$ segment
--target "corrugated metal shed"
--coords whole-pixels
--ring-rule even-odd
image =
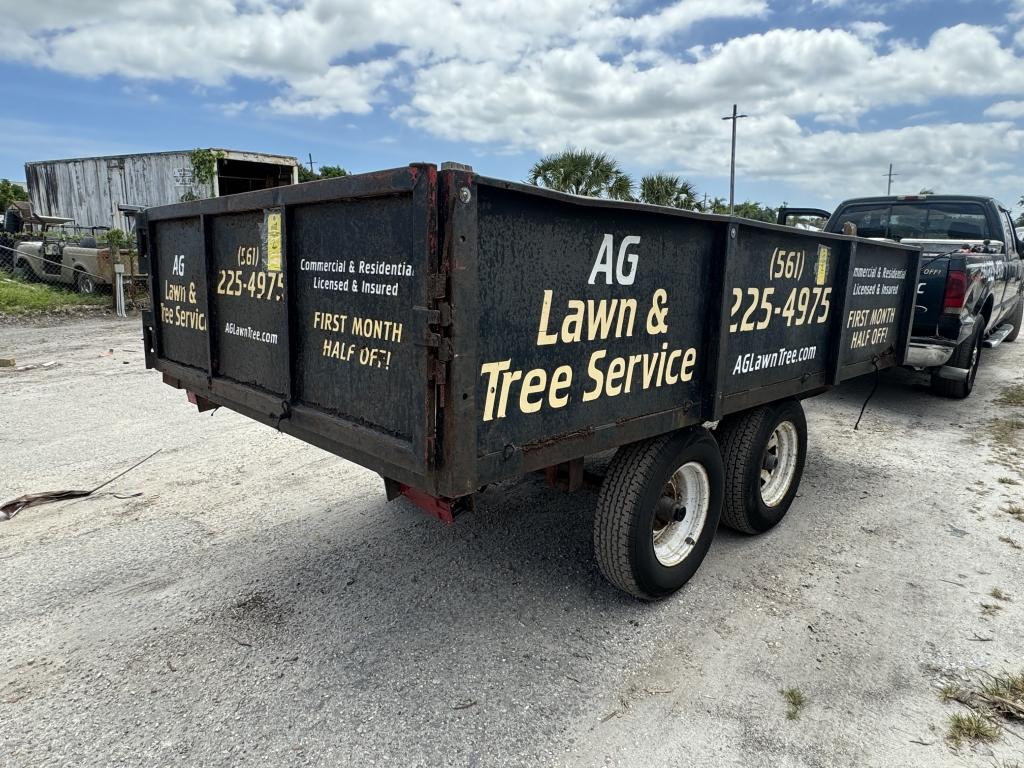
[[[218,163],[218,173],[211,185],[197,185],[194,181],[189,151],[180,151],[33,162],[25,163],[26,180],[33,210],[39,214],[71,218],[82,227],[111,226],[128,229],[128,224],[118,205],[149,207],[179,202],[189,190],[198,197],[218,196],[223,175],[224,192],[233,192],[297,183],[298,160],[293,157],[214,148],[224,156]]]

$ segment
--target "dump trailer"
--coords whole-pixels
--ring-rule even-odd
[[[906,352],[921,254],[917,248],[656,206],[579,197],[477,175],[468,166],[416,164],[403,168],[150,209],[139,216],[140,269],[149,275],[152,311],[143,317],[146,362],[201,410],[223,406],[380,473],[388,499],[403,496],[445,521],[472,507],[474,493],[486,485],[542,470],[553,484],[576,490],[584,484],[584,457],[616,449],[599,491],[593,534],[596,560],[610,582],[643,600],[664,597],[685,584],[703,560],[720,521],[748,534],[766,530],[782,519],[796,495],[808,446],[801,401],[847,379],[898,365]]]

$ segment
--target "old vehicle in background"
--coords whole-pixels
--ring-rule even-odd
[[[855,231],[858,236],[921,247],[922,253],[917,302],[906,365],[930,373],[932,390],[941,395],[963,399],[971,393],[980,364],[982,349],[1017,340],[1024,317],[1024,299],[1022,293],[1024,247],[1007,208],[990,197],[958,195],[915,195],[859,198],[844,201],[828,219],[825,232]],[[790,225],[801,216],[827,214],[819,209],[782,208],[779,213],[779,223]]]
[[[5,213],[3,231],[0,235],[0,267],[10,270],[19,279],[65,286],[87,295],[115,284],[116,264],[123,264],[123,274],[127,277],[137,276],[137,257],[130,249],[120,248],[115,241],[116,254],[104,240],[111,236],[111,229],[99,226],[81,227],[68,217],[42,215],[35,212],[28,202],[18,202]],[[135,216],[135,210],[124,213],[129,217]],[[129,245],[122,235],[121,245]]]
[[[477,175],[468,166],[415,166],[150,209],[138,219],[140,266],[149,277],[151,308],[143,322],[146,363],[202,410],[225,407],[377,471],[389,498],[406,497],[446,522],[470,507],[481,487],[542,470],[552,484],[575,490],[584,484],[584,457],[617,448],[599,493],[592,537],[598,566],[611,583],[640,599],[661,599],[683,585],[701,565],[720,521],[747,534],[764,532],[782,520],[797,494],[807,448],[807,426],[800,401],[844,380],[901,363],[909,337],[920,251],[900,245],[663,207],[574,196]]]
[[[72,288],[80,293],[89,294],[108,288],[115,282],[115,264],[124,262],[129,258],[126,250],[114,254],[111,248],[98,242],[94,235],[86,235],[75,241],[52,235],[48,230],[40,240],[25,240],[17,242],[13,256],[12,268],[14,276],[26,280],[36,280]],[[125,273],[131,275],[137,273],[137,258],[133,256],[130,264],[126,264]]]

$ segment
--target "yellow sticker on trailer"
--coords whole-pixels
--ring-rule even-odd
[[[267,243],[267,272],[280,272],[282,268],[281,219],[281,212],[272,212],[267,214],[266,221]]]
[[[820,286],[825,284],[827,280],[830,255],[831,248],[819,244],[818,249],[818,254],[816,278],[816,285]]]

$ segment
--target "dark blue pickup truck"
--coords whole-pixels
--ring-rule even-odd
[[[819,209],[781,208],[778,223],[800,226],[815,218],[825,219],[825,232],[853,232],[862,237],[890,240],[922,248],[920,280],[911,341],[904,365],[930,373],[933,392],[946,396],[965,399],[972,391],[983,349],[1016,340],[1024,317],[1024,299],[1021,294],[1024,281],[1024,244],[1018,238],[1009,211],[993,198],[961,195],[919,195],[857,198],[842,202],[833,214]]]

